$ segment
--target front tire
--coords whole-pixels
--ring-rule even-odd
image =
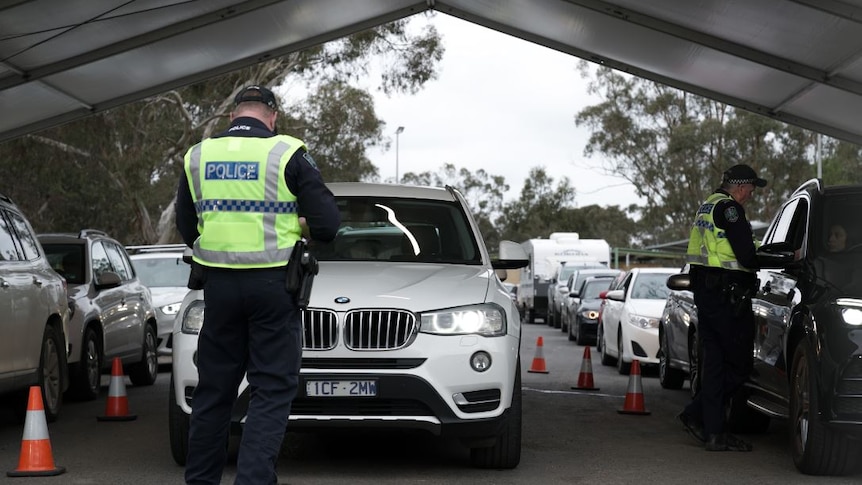
[[[173,374],[170,381],[169,398],[169,434],[172,457],[177,464],[185,467],[187,458],[188,448],[190,418],[177,403],[175,393]]]
[[[64,375],[63,370],[66,366],[65,354],[63,340],[55,327],[49,325],[45,330],[43,340],[38,373],[38,384],[41,390],[46,421],[55,422],[62,406],[62,399],[64,387]]]
[[[616,361],[618,373],[621,375],[629,375],[631,370],[631,363],[624,360],[623,355],[623,337],[621,329],[618,332],[618,341],[617,339],[618,354],[617,361]]]
[[[521,451],[522,425],[522,401],[521,368],[520,360],[518,360],[513,388],[512,400],[504,430],[498,437],[496,442],[492,447],[484,448],[472,448],[470,455],[473,466],[486,469],[511,469],[517,467],[520,461]]]
[[[681,370],[671,367],[669,353],[669,346],[667,332],[662,332],[662,337],[660,341],[659,366],[659,380],[662,387],[666,389],[681,389],[685,379],[685,375]]]
[[[158,373],[157,339],[156,332],[153,325],[147,324],[145,327],[141,361],[132,365],[129,374],[130,379],[133,385],[140,386],[148,386],[155,383]]]
[[[81,356],[79,362],[75,365],[71,379],[69,393],[75,399],[83,401],[91,401],[98,397],[101,386],[101,376],[103,357],[100,340],[92,328],[88,327],[84,332],[81,344]]]
[[[600,361],[602,365],[608,366],[612,366],[616,362],[614,358],[608,355],[607,350],[607,344],[604,338],[603,324],[600,323],[597,331],[598,335],[597,342],[598,340],[597,349],[600,354]]]
[[[843,433],[824,425],[820,420],[820,405],[816,375],[812,373],[812,357],[807,342],[803,340],[794,353],[790,384],[791,390],[790,399],[791,439],[793,459],[795,465],[800,472],[813,475],[844,475],[854,471],[858,466],[858,457],[862,455],[862,443],[850,439]]]

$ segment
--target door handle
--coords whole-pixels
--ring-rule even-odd
[[[36,286],[41,287],[43,284],[42,280],[34,276],[33,278],[33,282]]]
[[[10,284],[4,279],[0,279],[0,288],[9,288],[10,286]]]

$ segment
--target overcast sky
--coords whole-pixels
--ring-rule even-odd
[[[488,174],[504,176],[510,186],[507,201],[517,197],[531,168],[541,165],[556,182],[566,175],[576,190],[575,204],[579,207],[593,204],[626,206],[639,201],[632,185],[623,179],[604,175],[600,158],[585,159],[584,150],[589,134],[588,130],[574,126],[574,115],[585,107],[601,101],[586,94],[587,80],[582,79],[577,67],[577,58],[443,14],[439,13],[431,20],[441,34],[446,51],[441,64],[439,78],[430,82],[417,94],[388,97],[378,92],[375,99],[377,114],[387,124],[386,133],[392,139],[390,151],[372,151],[369,156],[377,164],[383,181],[393,180],[396,173],[396,157],[399,174],[437,170],[446,163],[474,171],[483,168]],[[395,130],[401,125],[405,128],[398,138],[397,158]],[[429,20],[418,16],[414,21],[422,26]]]

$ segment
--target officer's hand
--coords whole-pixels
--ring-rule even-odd
[[[304,239],[309,240],[311,239],[310,230],[307,224],[306,218],[304,217],[299,217],[299,222],[301,229],[301,234]]]

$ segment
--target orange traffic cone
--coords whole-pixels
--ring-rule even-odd
[[[52,476],[59,475],[65,472],[65,467],[55,466],[53,458],[41,393],[40,386],[32,386],[29,390],[28,404],[26,413],[25,424],[18,467],[16,470],[7,472],[8,477]]]
[[[541,335],[537,339],[537,346],[535,355],[530,368],[527,372],[536,373],[550,373],[547,369],[543,353],[543,337]]]
[[[591,360],[590,347],[585,345],[584,349],[583,358],[578,379],[577,385],[572,387],[572,389],[585,390],[600,390],[594,384]]]
[[[618,413],[624,414],[647,415],[651,413],[645,409],[639,361],[636,359],[632,361],[628,386],[623,409],[618,410]]]
[[[128,421],[135,420],[138,416],[129,414],[128,409],[128,401],[125,388],[124,375],[120,358],[115,357],[112,363],[112,369],[106,408],[104,416],[98,416],[96,420],[103,421]]]

